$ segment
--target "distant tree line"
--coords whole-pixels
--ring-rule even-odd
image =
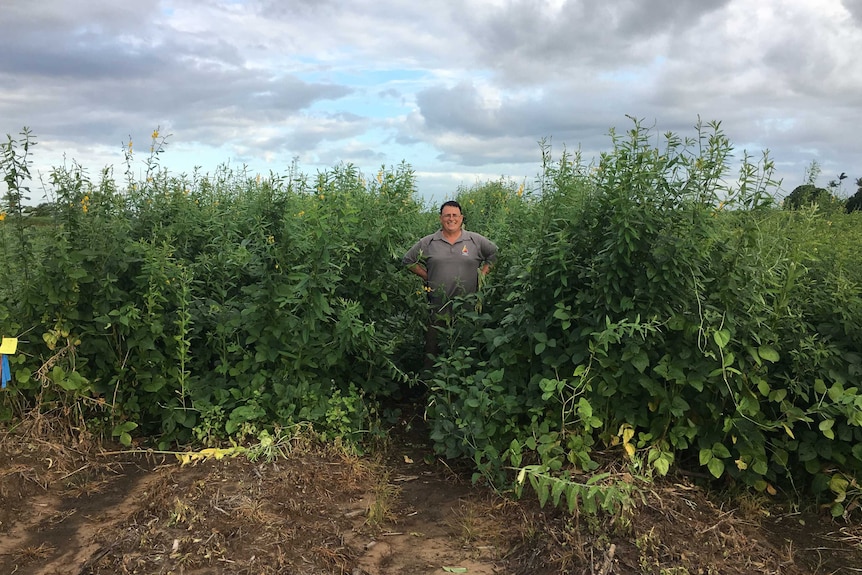
[[[832,211],[842,209],[848,213],[862,209],[862,178],[857,178],[855,182],[857,190],[853,195],[845,199],[840,198],[837,193],[842,181],[848,177],[842,172],[836,180],[832,180],[828,183],[826,188],[817,187],[813,182],[819,170],[815,162],[809,170],[808,183],[798,186],[784,198],[783,205],[784,209],[795,210],[813,205],[817,205],[821,209]]]

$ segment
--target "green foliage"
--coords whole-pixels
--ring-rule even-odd
[[[422,332],[422,303],[412,279],[401,272],[400,260],[425,215],[415,196],[413,171],[406,165],[381,170],[378,180],[367,180],[352,166],[340,166],[310,179],[293,171],[286,176],[253,177],[221,166],[213,175],[171,176],[157,164],[165,140],[155,132],[143,180],[134,181],[132,143],[126,149],[126,189],[120,189],[107,169],[95,183],[78,164],[55,168],[51,176],[54,224],[26,231],[40,234],[40,252],[27,260],[8,225],[1,228],[13,273],[26,267],[32,279],[26,283],[5,278],[0,298],[4,334],[30,333],[15,362],[22,362],[13,411],[19,414],[43,404],[46,396],[35,376],[43,365],[50,365],[54,347],[38,345],[61,332],[73,340],[74,366],[65,365],[63,374],[48,373],[58,391],[95,401],[81,403],[82,416],[94,430],[128,444],[132,432],[159,437],[161,442],[255,437],[265,428],[311,421],[325,437],[353,437],[369,424],[368,399],[397,392],[414,366],[402,360]]]
[[[481,313],[473,311],[476,301],[464,299],[463,311],[451,329],[433,384],[429,420],[439,452],[473,458],[480,474],[496,484],[509,480],[505,469],[539,465],[553,475],[587,471],[597,467],[597,455],[617,448],[639,474],[667,474],[673,464],[701,466],[714,477],[742,482],[759,490],[807,487],[830,498],[829,483],[837,469],[856,477],[862,469],[862,419],[859,415],[860,325],[858,222],[836,211],[778,211],[773,200],[772,163],[766,155],[758,163],[745,156],[736,184],[726,185],[732,148],[717,123],[697,127],[697,137],[656,136],[636,123],[625,135],[610,134],[614,147],[590,167],[565,152],[556,162],[544,147],[544,169],[535,192],[501,202],[499,186],[482,186],[462,195],[474,201],[490,229],[508,229],[498,262],[482,295]]]
[[[468,228],[492,238],[501,250],[479,292],[455,300],[453,320],[440,328],[441,353],[428,380],[427,419],[434,447],[442,456],[472,460],[476,477],[502,487],[532,486],[541,501],[621,514],[633,494],[595,471],[609,458],[623,458],[636,478],[669,474],[674,466],[697,468],[716,478],[760,490],[805,489],[827,500],[837,516],[858,508],[862,451],[862,278],[860,214],[829,208],[779,209],[773,198],[772,161],[744,156],[736,180],[728,172],[733,150],[719,123],[699,124],[693,137],[654,133],[634,121],[630,131],[610,134],[611,148],[589,165],[565,150],[557,157],[542,143],[542,171],[532,187],[500,180],[457,190]],[[36,226],[11,215],[26,184],[27,142],[10,140],[4,151],[4,174],[14,185],[0,233],[9,271],[0,281],[0,327],[4,335],[28,335],[10,362],[15,376],[0,413],[7,420],[34,409],[74,414],[75,423],[129,445],[139,435],[216,445],[227,437],[238,443],[308,423],[324,439],[354,439],[370,428],[381,397],[397,396],[417,369],[427,311],[419,284],[399,263],[409,245],[436,226],[436,207],[428,211],[416,198],[414,176],[408,165],[384,169],[368,180],[347,164],[309,178],[296,172],[262,178],[221,166],[215,173],[172,176],[158,166],[165,139],[155,132],[142,179],[134,179],[132,144],[123,149],[128,163],[122,190],[108,169],[92,180],[78,164],[56,168],[49,179],[56,199],[42,212],[51,224]]]
[[[784,200],[783,205],[785,209],[792,210],[796,210],[808,207],[815,206],[828,211],[833,211],[842,208],[840,200],[824,188],[819,188],[812,184],[805,184],[796,187]]]
[[[544,507],[549,501],[556,507],[565,503],[572,514],[578,509],[592,516],[602,512],[614,516],[623,516],[630,511],[634,503],[632,495],[633,485],[629,482],[609,483],[610,473],[600,473],[594,474],[584,481],[578,481],[566,475],[556,476],[547,473],[547,469],[540,465],[530,465],[521,469],[515,483],[515,492],[518,497],[522,494],[524,484],[527,480],[537,495],[540,506]]]
[[[845,204],[845,211],[849,213],[862,210],[862,178],[858,178],[856,181],[857,190],[852,196],[848,198]]]

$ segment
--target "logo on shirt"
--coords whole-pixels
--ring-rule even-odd
[[[462,248],[461,252],[462,256],[469,256],[468,248],[465,244]]]

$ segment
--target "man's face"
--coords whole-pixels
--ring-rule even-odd
[[[455,232],[461,229],[463,217],[460,210],[456,207],[452,206],[445,206],[440,215],[441,226],[445,232]]]

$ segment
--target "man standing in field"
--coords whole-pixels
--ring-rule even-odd
[[[441,229],[421,239],[409,249],[403,260],[408,269],[425,280],[431,312],[431,321],[426,335],[425,350],[425,368],[430,368],[434,357],[437,353],[437,329],[452,312],[450,299],[456,296],[476,292],[479,285],[479,275],[487,274],[496,257],[497,246],[482,235],[462,229],[463,216],[460,204],[455,201],[446,201],[440,208]]]

